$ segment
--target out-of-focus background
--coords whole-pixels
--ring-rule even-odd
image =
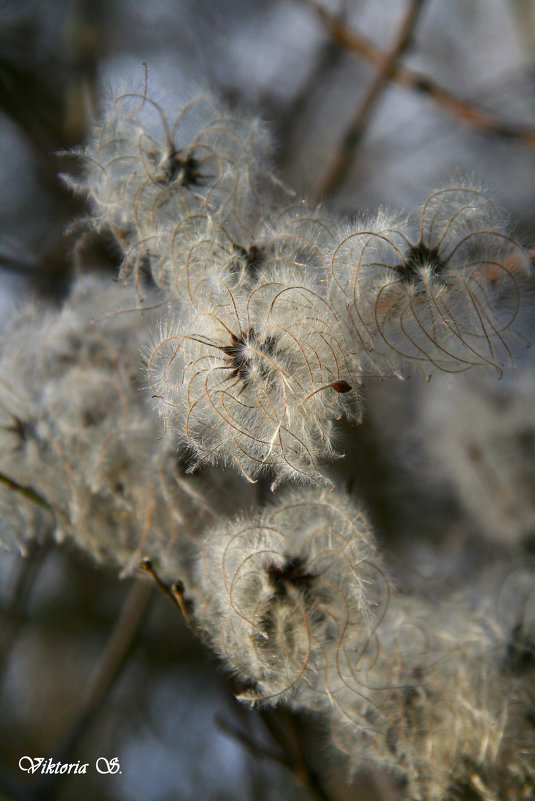
[[[535,0],[428,0],[420,4],[411,37],[387,76],[371,91],[384,54],[393,50],[411,0],[352,0],[318,3],[293,0],[1,0],[0,19],[0,315],[5,318],[21,299],[38,295],[54,303],[65,294],[73,268],[76,234],[64,234],[69,223],[85,214],[82,200],[73,198],[57,176],[70,165],[60,153],[83,143],[103,96],[115,86],[143,89],[147,64],[149,90],[164,104],[192,86],[210,87],[231,104],[256,112],[268,123],[275,145],[273,157],[284,183],[348,216],[380,206],[409,210],[436,187],[458,175],[473,175],[509,214],[513,235],[530,247],[535,247]],[[68,547],[34,544],[25,560],[18,553],[0,554],[0,799],[28,801],[55,799],[136,801],[322,799],[387,799],[393,791],[383,776],[356,776],[349,785],[315,721],[249,713],[232,698],[232,686],[163,595],[97,566]],[[443,479],[422,443],[422,431],[439,431],[447,416],[429,404],[426,385],[413,381],[368,382],[365,423],[357,429],[341,428],[347,458],[334,474],[363,502],[401,587],[428,581],[430,587],[470,569],[470,551],[478,548],[480,520],[451,480]],[[20,772],[17,760],[25,755],[91,763],[86,776],[29,777]],[[80,257],[79,269],[117,273],[118,255],[108,241],[95,239]],[[98,757],[119,757],[121,774],[100,776],[92,767]],[[454,379],[446,379],[439,395],[448,410],[459,401]],[[347,159],[342,175],[329,183],[337,155]],[[528,350],[516,359],[529,367]]]

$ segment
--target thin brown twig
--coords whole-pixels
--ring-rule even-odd
[[[86,692],[85,710],[90,711],[99,704],[112,687],[126,659],[147,610],[152,592],[152,587],[144,582],[135,580],[125,600],[119,616],[100,659],[99,664],[88,685]]]
[[[281,716],[275,711],[261,708],[256,710],[269,735],[278,747],[276,750],[260,743],[255,740],[247,733],[227,722],[219,716],[215,719],[218,727],[245,747],[252,755],[258,758],[266,758],[278,763],[288,769],[300,784],[308,788],[314,798],[318,801],[333,801],[322,785],[316,772],[312,769],[304,747],[298,723],[294,713],[289,709],[284,710],[283,719],[286,725],[283,732],[281,725]]]
[[[298,718],[286,708],[285,716],[288,721],[296,745],[297,753],[296,767],[298,771],[297,775],[301,778],[301,782],[311,789],[320,801],[329,801],[329,797],[323,785],[317,772],[311,766],[306,750]]]
[[[147,611],[153,588],[149,583],[135,580],[126,598],[117,620],[108,639],[97,666],[87,686],[84,697],[75,719],[63,736],[53,755],[53,761],[66,762],[82,737],[86,736],[87,730],[100,710],[104,701],[119,677],[134,644],[135,639]],[[40,801],[54,797],[56,782],[62,774],[55,774],[44,779],[34,787],[33,798]]]
[[[184,596],[184,584],[180,581],[176,581],[169,587],[166,583],[161,580],[153,566],[150,559],[144,558],[138,563],[138,568],[149,575],[153,580],[158,588],[173,604],[181,613],[188,628],[196,635],[202,638],[193,619],[188,603]]]
[[[171,592],[177,603],[188,627],[193,632],[198,633],[194,622],[187,602],[184,596],[184,585],[180,580],[171,584]]]
[[[41,566],[49,550],[49,546],[33,541],[29,544],[27,555],[21,560],[19,569],[14,583],[10,601],[6,609],[2,611],[2,616],[5,620],[5,624],[2,628],[2,643],[0,653],[0,689],[3,683],[3,678],[10,654],[18,633],[20,626],[23,621],[26,609],[34,582]]]
[[[501,121],[477,105],[456,95],[452,92],[424,74],[406,68],[397,62],[393,67],[390,79],[402,86],[416,91],[428,96],[439,106],[470,127],[482,130],[484,133],[518,140],[531,147],[535,146],[535,130],[531,127],[521,127]],[[364,58],[378,67],[384,57],[380,49],[362,35],[346,27],[341,20],[314,0],[300,0],[315,11],[334,42],[354,55],[357,59]]]
[[[97,666],[87,686],[84,699],[77,714],[77,719],[57,751],[64,758],[72,751],[80,736],[85,735],[87,727],[98,711],[103,701],[115,683],[124,665],[142,621],[147,610],[152,591],[152,586],[140,581],[135,581],[126,598],[117,620],[108,639]]]
[[[251,737],[249,733],[243,731],[227,721],[222,717],[216,714],[214,721],[218,729],[233,739],[241,745],[254,756],[258,758],[265,758],[278,763],[291,770],[293,769],[292,761],[288,755],[282,751],[276,750],[260,743]]]
[[[50,512],[54,512],[53,507],[42,497],[30,487],[21,484],[0,472],[0,483],[2,483],[14,491]]]
[[[312,100],[320,85],[324,86],[329,82],[334,71],[344,56],[344,51],[339,47],[337,42],[333,39],[325,42],[316,58],[316,61],[303,86],[286,110],[284,116],[279,125],[278,136],[279,145],[277,155],[278,165],[288,165],[292,157],[293,147],[293,134],[297,124],[306,113]]]
[[[291,737],[285,726],[282,726],[280,715],[280,710],[258,707],[256,711],[266,730],[271,738],[288,757],[290,766],[294,766],[295,758],[293,745]],[[294,775],[299,775],[294,769]]]
[[[406,13],[397,31],[393,42],[390,48],[386,53],[381,55],[377,71],[365,91],[346,130],[334,159],[326,174],[316,189],[315,195],[321,197],[329,196],[340,187],[344,180],[355,155],[356,150],[362,139],[383,92],[395,72],[398,60],[408,48],[412,40],[413,34],[426,0],[408,0],[408,5]]]
[[[180,610],[177,600],[169,588],[159,577],[152,564],[151,560],[145,557],[138,563],[138,569],[148,574],[153,580],[160,591]]]

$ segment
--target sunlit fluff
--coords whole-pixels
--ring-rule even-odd
[[[533,725],[527,718],[532,705],[528,692],[535,672],[533,658],[520,672],[511,658],[511,643],[488,608],[475,609],[466,597],[434,605],[422,599],[393,593],[386,616],[378,630],[379,651],[372,668],[367,672],[368,702],[363,713],[362,697],[351,688],[344,688],[330,712],[333,743],[347,754],[351,769],[385,768],[403,778],[408,798],[421,798],[427,801],[450,801],[469,797],[483,801],[501,797],[497,788],[507,788],[507,798],[530,798],[534,787],[533,752]]]
[[[346,231],[332,255],[331,270],[332,276],[331,297],[347,310],[356,338],[379,371],[406,374],[414,364],[427,374],[436,369],[451,372],[463,371],[475,365],[489,365],[501,373],[504,365],[512,361],[511,342],[515,340],[514,325],[519,313],[521,280],[528,267],[526,255],[506,232],[501,215],[492,202],[478,188],[462,184],[437,190],[425,202],[416,221],[392,217],[383,212],[368,221],[358,221]]]
[[[132,273],[139,279],[145,259],[150,260],[158,230],[167,225],[173,226],[190,213],[190,204],[202,205],[205,214],[216,213],[223,219],[227,215],[237,221],[247,215],[246,206],[258,202],[256,185],[268,143],[266,132],[261,124],[242,115],[233,115],[209,94],[200,95],[171,114],[143,92],[121,93],[109,101],[101,121],[94,128],[91,140],[84,149],[66,154],[79,157],[81,168],[79,177],[63,176],[70,186],[90,199],[92,206],[91,226],[112,232],[124,255],[123,276]]]
[[[164,320],[148,356],[149,382],[168,430],[175,432],[194,457],[192,468],[204,462],[232,464],[251,481],[266,471],[275,474],[276,481],[288,477],[311,481],[325,481],[318,464],[320,459],[335,455],[333,422],[342,415],[359,419],[360,409],[357,388],[360,372],[356,355],[352,353],[345,329],[313,284],[296,283],[284,272],[260,284],[250,293],[233,292],[222,280],[219,294],[202,303],[185,319]]]
[[[284,273],[294,281],[314,282],[324,289],[328,280],[328,263],[325,256],[333,241],[329,220],[323,211],[310,209],[304,202],[273,209],[267,197],[265,204],[258,206],[258,217],[245,228],[230,217],[223,219],[217,213],[207,214],[204,202],[199,198],[190,198],[178,220],[161,225],[155,232],[151,247],[151,272],[156,283],[168,298],[180,299],[186,303],[195,305],[202,299],[210,296],[221,277],[234,289],[241,288],[251,290],[259,282],[275,273],[279,275]]]
[[[8,543],[15,539],[22,548],[28,538],[47,534],[73,541],[99,561],[116,564],[125,572],[134,571],[141,556],[150,557],[163,575],[176,579],[187,569],[192,540],[213,517],[212,501],[219,512],[232,492],[233,475],[208,472],[194,477],[185,476],[172,440],[159,440],[160,425],[151,413],[149,398],[139,390],[138,375],[141,342],[151,324],[150,312],[135,309],[135,292],[109,284],[108,280],[77,281],[62,310],[46,312],[34,305],[23,308],[3,335],[1,365],[3,378],[0,390],[0,472],[16,483],[18,489],[0,484],[1,539]],[[104,319],[92,320],[98,311]],[[125,302],[131,306],[120,312]]]
[[[282,697],[297,704],[315,708],[331,705],[331,697],[358,666],[373,638],[387,604],[388,587],[367,521],[361,512],[345,496],[302,489],[288,493],[265,511],[214,528],[205,538],[199,563],[197,580],[200,590],[199,622],[207,633],[213,646],[242,681],[243,699],[275,703]]]

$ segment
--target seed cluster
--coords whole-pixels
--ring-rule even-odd
[[[130,571],[143,556],[175,587],[188,619],[234,674],[241,700],[254,704],[284,704],[319,713],[352,770],[385,768],[398,777],[402,801],[521,801],[534,795],[535,775],[533,575],[522,563],[505,614],[488,603],[496,594],[474,570],[473,593],[435,599],[396,587],[374,541],[368,518],[349,496],[334,490],[327,463],[342,453],[340,419],[358,424],[362,417],[363,378],[461,372],[490,367],[500,375],[513,360],[530,258],[507,232],[502,215],[482,188],[464,180],[435,190],[412,215],[382,211],[349,221],[300,199],[278,179],[269,163],[270,142],[264,125],[204,94],[170,115],[144,92],[122,94],[109,103],[87,146],[73,154],[81,166],[67,181],[90,201],[89,230],[113,237],[123,256],[119,285],[77,279],[61,311],[25,308],[3,334],[0,362],[0,499],[3,540],[21,544],[41,533],[71,539],[98,559]],[[461,497],[492,538],[529,544],[533,526],[533,381],[527,378],[509,406],[480,385],[474,390],[457,378],[466,400],[465,427],[459,432],[438,403],[424,426]],[[268,477],[274,490],[285,481],[294,483],[263,509],[252,508],[253,484]]]

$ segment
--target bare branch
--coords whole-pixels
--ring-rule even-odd
[[[340,144],[338,151],[326,175],[315,192],[316,196],[327,196],[332,194],[340,187],[344,180],[380,98],[388,83],[396,72],[397,62],[410,45],[425,0],[409,0],[407,11],[396,34],[393,44],[386,54],[381,54],[377,61],[378,70],[366,89],[364,95],[358,105]]]
[[[406,68],[397,62],[390,64],[389,79],[406,88],[413,90],[429,97],[441,108],[466,125],[489,135],[517,140],[531,147],[535,146],[535,129],[518,126],[500,120],[474,103],[457,95],[424,74]],[[342,48],[351,53],[358,59],[365,59],[380,69],[384,63],[385,57],[381,50],[364,36],[347,28],[341,20],[313,0],[299,0],[315,11],[333,41]]]
[[[4,484],[14,491],[50,512],[54,513],[53,507],[41,496],[30,487],[22,485],[0,472],[0,483]]]

